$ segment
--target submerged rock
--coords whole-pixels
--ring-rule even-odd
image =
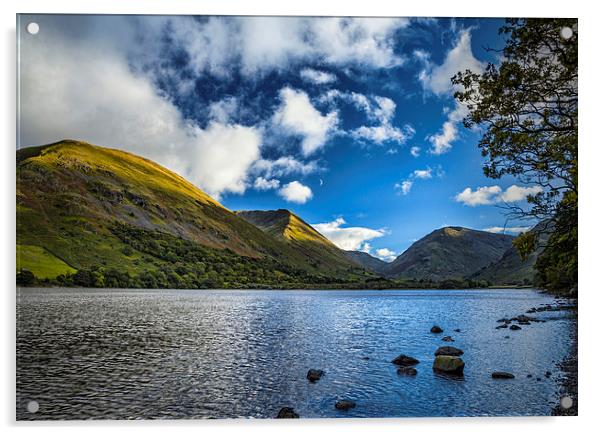
[[[446,336],[442,338],[442,341],[449,342],[454,342],[455,340],[450,336]]]
[[[307,374],[306,376],[309,381],[313,383],[316,382],[323,376],[324,372],[321,370],[314,369],[310,369]]]
[[[457,333],[461,332],[461,329],[457,328],[458,329],[454,329],[454,332],[458,332]]]
[[[508,328],[508,324],[503,324],[498,326],[494,329],[501,329]]]
[[[435,352],[435,356],[460,356],[464,354],[463,350],[460,349],[452,346],[443,346],[438,348]]]
[[[497,372],[493,372],[491,376],[495,379],[513,379],[516,377],[512,374],[507,372],[495,371]]]
[[[433,365],[433,371],[440,372],[448,374],[461,375],[463,374],[465,364],[463,360],[459,357],[446,355],[440,355],[435,358]]]
[[[419,360],[416,359],[412,357],[402,354],[392,360],[392,363],[400,366],[407,367],[415,365],[419,363]]]
[[[436,325],[435,325],[431,328],[430,332],[433,333],[442,333],[443,331],[443,329]]]
[[[401,367],[397,369],[397,373],[398,375],[415,376],[417,375],[417,371],[415,368],[411,367]]]
[[[354,401],[350,400],[340,400],[335,403],[335,408],[339,410],[347,410],[356,407],[356,403]]]
[[[299,418],[299,414],[296,413],[293,408],[289,407],[285,407],[281,408],[276,417],[278,419],[292,419]]]
[[[522,328],[520,326],[516,325],[512,325],[508,328],[511,330],[521,330]]]

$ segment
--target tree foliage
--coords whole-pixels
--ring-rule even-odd
[[[482,73],[467,70],[458,74],[451,79],[457,90],[455,98],[469,110],[464,122],[465,126],[481,128],[483,133],[478,145],[487,159],[484,165],[484,175],[496,179],[508,174],[526,185],[539,186],[538,192],[528,197],[529,208],[508,205],[511,216],[546,221],[552,232],[540,261],[536,265],[543,286],[550,288],[576,285],[577,252],[578,124],[578,48],[577,19],[508,19],[499,32],[507,38],[499,65],[489,64]],[[517,247],[523,257],[534,250],[536,244],[526,236],[517,239]],[[566,28],[571,30],[571,36],[566,33]]]

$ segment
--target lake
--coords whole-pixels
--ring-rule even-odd
[[[523,326],[521,330],[495,329],[498,318],[518,316],[533,307],[559,303],[552,296],[528,289],[481,290],[295,291],[48,289],[20,289],[17,298],[17,419],[50,419],[265,418],[275,417],[281,407],[290,406],[304,418],[329,417],[412,417],[425,416],[548,415],[558,399],[560,373],[556,365],[567,356],[571,346],[569,337],[577,319],[568,310],[539,312],[533,315],[547,321]],[[432,372],[435,349],[448,344],[461,348],[466,365],[463,379],[449,379]],[[402,352],[420,360],[416,377],[399,376],[391,360]],[[334,409],[334,403],[339,399],[353,399],[358,406],[345,412]],[[325,370],[322,379],[312,384],[305,377],[310,368]],[[511,371],[517,378],[509,380],[491,379],[492,371]],[[29,413],[26,408],[30,400],[39,402],[39,412]],[[445,330],[442,335],[429,332],[435,323]],[[455,338],[453,343],[441,342],[446,334]]]

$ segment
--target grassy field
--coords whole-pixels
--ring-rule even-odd
[[[24,269],[33,272],[35,276],[43,279],[50,278],[54,278],[59,275],[75,273],[76,270],[43,248],[32,245],[17,245],[16,255],[17,253],[16,266],[17,271]]]

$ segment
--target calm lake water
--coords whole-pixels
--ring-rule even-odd
[[[496,329],[496,319],[524,314],[529,308],[555,302],[552,297],[532,290],[279,291],[20,289],[17,300],[17,419],[113,419],[274,417],[282,406],[291,406],[303,417],[385,417],[512,415],[548,415],[558,400],[558,364],[570,350],[569,332],[576,320],[566,311],[536,313],[537,317],[548,321],[524,326],[522,330]],[[431,371],[435,350],[446,343],[464,349],[465,373],[463,380],[442,378]],[[417,377],[399,376],[390,361],[402,352],[420,359]],[[305,377],[310,367],[325,370],[324,378],[313,385]],[[337,399],[352,399],[358,404],[353,410],[339,411],[333,407]],[[498,369],[516,374],[514,380],[494,380],[490,374]],[[38,413],[26,412],[30,399],[39,402]],[[443,335],[429,333],[434,323],[445,329]],[[444,335],[453,335],[454,343],[441,342]]]

